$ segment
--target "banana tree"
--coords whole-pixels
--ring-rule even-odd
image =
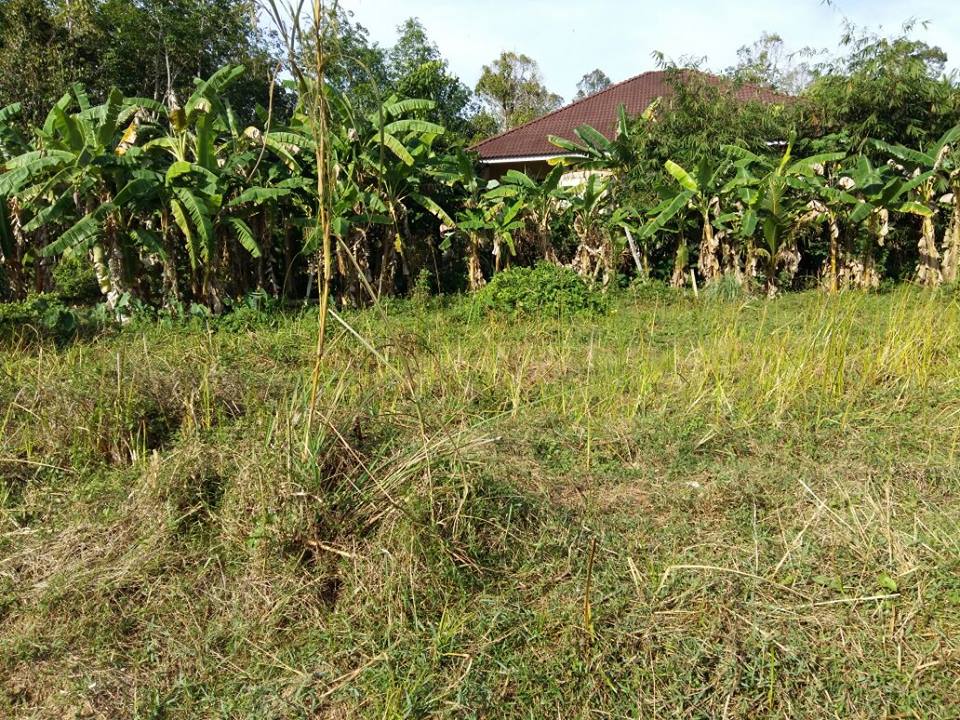
[[[182,238],[192,277],[192,292],[218,313],[223,307],[223,285],[229,280],[228,267],[242,262],[233,248],[239,246],[250,258],[260,261],[263,256],[262,245],[269,243],[272,234],[270,206],[304,188],[302,151],[312,149],[312,138],[291,128],[263,131],[253,126],[241,129],[222,92],[243,73],[243,67],[227,66],[199,84],[186,105],[167,112],[168,127],[143,144],[143,150],[154,158],[156,167],[162,170],[149,176],[150,186],[143,188],[158,199],[158,239],[164,251],[167,291],[175,297],[179,294],[177,277],[178,235]],[[247,222],[257,218],[258,233]],[[233,277],[248,275],[241,271]]]
[[[568,194],[569,209],[573,216],[573,228],[579,243],[573,261],[575,269],[583,276],[595,280],[602,275],[602,282],[605,287],[614,277],[614,262],[615,254],[613,240],[607,229],[606,220],[607,211],[606,202],[609,198],[606,180],[595,175],[590,175],[582,187],[572,189]]]
[[[390,222],[391,236],[382,239],[377,295],[391,294],[394,289],[398,256],[402,272],[408,275],[406,259],[407,245],[412,238],[410,227],[410,210],[415,207],[450,227],[456,223],[443,208],[430,196],[429,180],[439,180],[439,159],[434,150],[434,141],[446,132],[442,126],[408,115],[434,109],[433,101],[418,99],[398,99],[394,97],[389,99],[374,113],[347,131],[355,140],[357,148],[356,169],[357,185],[377,195]]]
[[[26,244],[24,235],[21,231],[22,223],[20,202],[15,195],[0,193],[0,272],[8,290],[14,298],[23,298],[28,292],[28,283],[24,264],[29,258],[29,250]],[[0,109],[0,174],[4,173],[4,167],[9,160],[28,151],[30,147],[17,125],[21,107],[18,102]]]
[[[655,237],[666,229],[688,206],[693,194],[690,190],[682,188],[674,193],[665,188],[662,190],[663,200],[649,211],[647,221],[642,225],[639,235],[640,241],[644,244],[652,242]],[[670,284],[674,287],[684,287],[686,279],[686,269],[689,255],[684,225],[681,221],[679,229],[678,238]]]
[[[83,88],[75,84],[72,93],[65,94],[53,107],[38,135],[37,148],[10,159],[6,165],[8,171],[0,177],[0,195],[16,195],[19,203],[32,216],[22,227],[22,232],[36,232],[43,236],[56,236],[40,251],[43,256],[56,256],[69,249],[80,251],[90,250],[99,285],[110,307],[114,307],[122,294],[128,289],[138,248],[132,244],[128,229],[130,218],[125,205],[142,180],[134,175],[142,160],[140,148],[130,146],[130,136],[135,135],[141,113],[159,107],[153,101],[137,98],[125,98],[114,88],[103,105],[91,106]]]
[[[475,158],[458,148],[456,148],[443,158],[443,162],[435,175],[449,187],[457,189],[462,194],[459,210],[455,213],[454,222],[443,228],[448,238],[460,234],[467,241],[467,286],[472,291],[479,290],[485,283],[481,266],[480,251],[486,229],[486,222],[482,208],[485,193],[499,184],[495,181],[488,181],[478,174]]]
[[[638,278],[645,280],[649,279],[651,270],[650,265],[650,238],[642,233],[644,222],[643,214],[634,207],[628,206],[620,206],[613,209],[607,221],[608,231],[617,233],[622,232],[626,239],[630,254],[634,262]]]
[[[516,170],[510,170],[499,180],[505,188],[515,188],[522,203],[522,214],[532,227],[529,232],[522,232],[526,236],[532,235],[542,259],[553,264],[560,264],[552,238],[551,226],[561,209],[561,205],[564,201],[564,193],[559,189],[560,181],[565,171],[564,166],[555,166],[541,182],[537,182],[524,173]]]
[[[960,149],[956,146],[960,138],[960,124],[948,131],[927,149],[916,150],[879,141],[872,141],[876,147],[902,163],[901,169],[911,180],[921,180],[911,187],[911,200],[927,208],[930,212],[921,216],[921,232],[918,244],[919,256],[917,279],[922,285],[936,286],[945,281],[954,283],[960,274]],[[950,214],[944,239],[942,256],[937,246],[935,219],[941,202],[950,205]]]
[[[524,225],[521,214],[525,206],[525,197],[507,184],[490,189],[484,196],[485,211],[484,216],[486,227],[492,238],[492,253],[494,257],[494,273],[499,272],[505,264],[509,265],[510,260],[517,252],[515,236]],[[508,252],[506,263],[504,262],[504,245]]]
[[[468,244],[467,268],[468,286],[471,291],[478,291],[485,283],[480,256],[480,248],[487,243],[491,245],[494,262],[494,273],[499,272],[504,264],[504,245],[508,252],[508,259],[516,255],[516,235],[525,226],[521,215],[525,207],[525,196],[516,185],[503,184],[494,180],[488,181],[478,177],[464,165],[461,179],[466,180],[465,188],[469,193],[456,217],[456,231],[465,234]]]
[[[810,212],[826,220],[830,234],[830,250],[824,275],[829,278],[829,287],[833,292],[844,286],[865,289],[878,287],[881,279],[876,267],[875,250],[885,246],[890,230],[890,213],[908,214],[923,217],[933,214],[926,206],[907,199],[914,190],[929,181],[928,173],[906,181],[886,166],[874,167],[867,157],[859,156],[849,172],[833,182],[827,181],[812,186],[818,197],[810,202]],[[849,229],[845,242],[841,242],[840,224]],[[855,241],[859,244],[859,250],[855,252],[852,246]]]
[[[548,137],[549,142],[571,154],[560,161],[562,166],[588,171],[606,173],[618,178],[627,170],[635,166],[637,162],[637,148],[634,135],[635,126],[624,107],[621,103],[617,111],[617,124],[614,138],[610,139],[591,125],[582,125],[573,131],[580,143],[552,135]],[[644,123],[652,122],[660,100],[652,102],[638,118]]]
[[[665,165],[666,170],[689,195],[689,207],[699,216],[702,232],[698,263],[701,274],[705,281],[709,283],[718,279],[725,269],[732,272],[734,268],[722,268],[721,263],[729,253],[721,253],[721,241],[725,235],[722,231],[718,233],[714,225],[720,214],[720,196],[724,186],[721,180],[723,168],[722,163],[715,163],[704,157],[698,164],[695,176],[676,163],[668,159]]]
[[[842,160],[846,156],[843,152],[823,153],[796,160],[792,156],[792,143],[788,143],[783,155],[776,161],[762,157],[737,146],[725,146],[726,152],[735,159],[737,175],[727,186],[729,191],[738,192],[743,207],[740,227],[741,235],[751,243],[752,253],[759,261],[766,294],[771,298],[780,292],[780,273],[792,276],[799,266],[800,254],[796,241],[815,191],[818,173],[825,164]],[[761,235],[761,244],[753,246],[753,238],[759,227]],[[752,274],[752,260],[748,249],[748,274]]]

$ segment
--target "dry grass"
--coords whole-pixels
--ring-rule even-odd
[[[370,717],[957,717],[960,674],[960,306],[950,297],[903,289],[888,295],[792,295],[776,302],[620,301],[615,314],[595,321],[464,321],[450,311],[363,313],[348,319],[369,347],[341,328],[331,335],[310,457],[301,454],[313,320],[299,317],[245,332],[147,328],[66,348],[0,352],[0,716],[21,718]]]

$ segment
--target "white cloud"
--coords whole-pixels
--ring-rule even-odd
[[[911,17],[932,22],[918,37],[944,48],[951,55],[954,68],[960,60],[960,3],[931,0],[836,0],[831,7],[818,0],[783,0],[776,2],[745,0],[676,0],[670,3],[636,0],[342,0],[342,6],[354,12],[356,20],[369,29],[372,39],[387,47],[396,39],[395,27],[408,17],[418,17],[455,72],[470,85],[475,83],[483,66],[504,50],[522,51],[539,61],[549,88],[570,98],[580,77],[597,66],[617,81],[654,67],[653,51],[662,51],[671,57],[707,56],[709,68],[722,69],[735,62],[737,49],[756,40],[764,31],[780,33],[791,50],[809,46],[836,49],[845,16],[858,25],[896,30]]]

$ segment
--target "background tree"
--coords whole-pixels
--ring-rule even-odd
[[[561,97],[549,91],[544,85],[538,63],[528,56],[511,52],[503,52],[492,64],[484,66],[476,88],[477,94],[498,121],[499,129],[504,130],[524,123],[559,107],[563,101]]]
[[[426,119],[444,126],[453,140],[460,138],[470,138],[474,133],[472,117],[477,111],[472,92],[458,77],[450,72],[448,62],[442,57],[438,48],[429,38],[421,22],[415,18],[410,18],[397,28],[399,38],[388,54],[388,75],[392,84],[392,91],[402,97],[428,99],[434,103],[434,108],[426,114]]]
[[[417,18],[410,17],[397,27],[398,39],[388,53],[391,76],[396,79],[412,72],[424,64],[435,61],[442,60],[438,47],[430,39],[421,21]]]
[[[611,86],[612,82],[608,76],[600,69],[596,69],[584,75],[577,85],[578,91],[575,96],[574,100],[579,100],[599,92]]]
[[[0,107],[17,102],[21,107],[21,118],[25,123],[34,124],[42,120],[49,108],[62,94],[76,74],[77,55],[74,51],[65,23],[56,14],[55,7],[43,0],[4,0],[0,5]]]
[[[960,96],[956,73],[946,73],[947,56],[943,50],[911,37],[915,26],[909,23],[898,36],[880,37],[852,26],[847,27],[842,43],[845,54],[818,67],[816,77],[805,94],[812,104],[820,135],[834,133],[845,142],[848,150],[861,150],[868,138],[910,146],[933,143],[955,124],[960,105]]]
[[[792,53],[788,51],[782,37],[775,33],[764,32],[758,40],[751,45],[742,47],[737,51],[738,59],[737,64],[727,69],[724,74],[737,83],[748,83],[770,88],[787,94],[796,95],[802,92],[809,84],[815,71],[810,61],[822,52],[808,47]]]
[[[325,17],[321,23],[325,33],[329,33],[331,45],[337,50],[327,58],[326,79],[330,86],[342,93],[349,94],[355,108],[363,113],[377,109],[382,101],[390,94],[388,90],[391,83],[387,51],[369,39],[369,34],[366,28],[353,20],[353,14],[336,4],[327,6],[324,11]],[[312,38],[308,35],[304,39],[303,55],[312,55]]]
[[[267,105],[272,48],[257,22],[254,0],[168,0],[164,2],[139,2],[135,0],[91,0],[83,2],[64,0],[5,0],[0,3],[0,106],[16,101],[23,105],[23,120],[29,123],[40,123],[45,112],[72,82],[81,82],[94,102],[103,101],[113,86],[128,97],[144,97],[182,103],[193,93],[194,77],[207,77],[226,64],[245,64],[248,68],[244,82],[232,89],[230,98],[236,110],[249,119],[257,104]]]

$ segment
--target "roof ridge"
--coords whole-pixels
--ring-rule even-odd
[[[470,149],[475,150],[490,142],[497,140],[546,120],[558,113],[566,111],[587,101],[592,100],[606,93],[645,76],[664,74],[665,70],[653,70],[640,73],[617,83],[610,85],[604,89],[556,109],[522,124],[486,139],[474,145]]]

